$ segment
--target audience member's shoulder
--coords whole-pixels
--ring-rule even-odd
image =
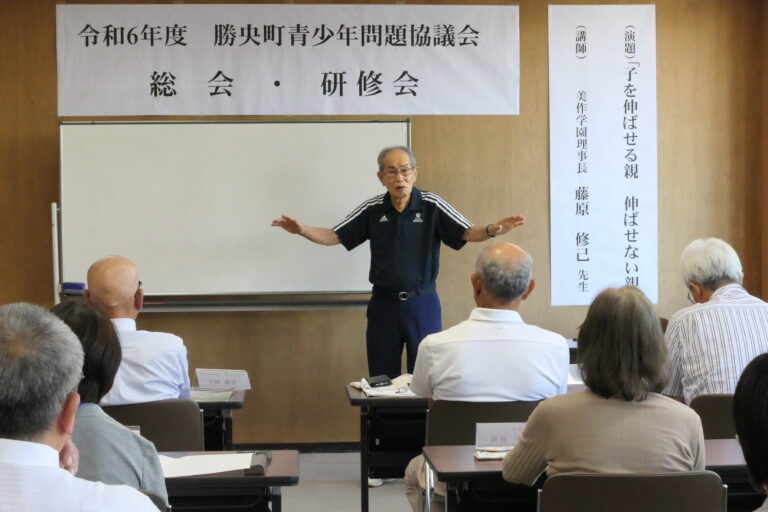
[[[144,336],[153,338],[153,342],[157,343],[161,343],[165,346],[170,347],[174,347],[179,348],[184,346],[182,338],[174,334],[157,331],[140,331],[138,332]]]
[[[646,399],[655,401],[665,408],[680,414],[700,421],[699,415],[687,405],[671,397],[658,393],[649,393],[648,398]]]
[[[560,334],[543,328],[533,324],[527,324],[530,328],[534,330],[539,338],[544,341],[563,346],[563,347],[567,348],[567,342],[564,336]]]
[[[137,490],[126,485],[109,485],[99,482],[95,482],[72,477],[72,483],[78,487],[77,492],[71,495],[79,497],[79,507],[72,508],[75,510],[99,512],[106,510],[121,512],[157,512],[157,508],[152,503],[148,497]]]

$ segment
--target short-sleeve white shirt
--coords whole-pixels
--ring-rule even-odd
[[[670,319],[665,336],[668,347],[669,384],[663,393],[673,396],[683,396],[687,404],[697,396],[704,394],[733,394],[737,383],[745,367],[756,356],[768,351],[768,303],[750,295],[740,284],[730,284],[717,289],[706,303],[696,304],[678,311]]]
[[[93,482],[78,478],[59,467],[57,452],[50,446],[38,443],[5,439],[0,439],[0,512],[47,512],[51,511],[66,512],[158,512],[147,496],[125,485],[106,485],[100,482]]]
[[[188,371],[187,351],[180,337],[167,333],[136,330],[136,320],[125,318],[111,319],[118,333],[122,350],[122,361],[115,377],[113,387],[101,400],[100,405],[115,405],[139,403],[175,398],[190,398],[190,383]]]
[[[561,335],[525,323],[516,311],[479,308],[474,308],[468,320],[441,332],[427,336],[419,346],[411,387],[412,391],[418,395],[439,400],[482,401],[533,401],[566,392],[569,361],[569,352],[566,341]]]

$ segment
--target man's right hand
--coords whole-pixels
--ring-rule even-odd
[[[303,229],[303,225],[296,219],[290,216],[282,214],[280,218],[272,221],[271,225],[276,227],[280,227],[293,234],[302,234]]]

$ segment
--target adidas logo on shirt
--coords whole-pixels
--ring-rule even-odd
[[[388,217],[387,219],[386,215],[384,215],[380,218],[379,222],[381,223],[382,222],[388,222]]]

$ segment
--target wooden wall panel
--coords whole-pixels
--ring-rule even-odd
[[[657,0],[657,51],[659,182],[660,313],[667,317],[687,302],[678,272],[679,251],[694,237],[717,236],[730,241],[743,258],[747,288],[756,293],[768,286],[762,278],[768,270],[768,242],[763,235],[768,215],[758,202],[761,188],[768,194],[768,122],[765,111],[768,78],[765,72],[768,17],[763,0]],[[365,375],[364,308],[337,310],[192,313],[144,313],[139,319],[140,327],[179,333],[187,342],[191,367],[227,367],[248,369],[254,386],[245,409],[235,415],[235,442],[351,441],[357,438],[357,412],[346,405],[342,384]],[[586,307],[549,307],[549,234],[547,1],[521,0],[521,112],[519,116],[420,116],[413,118],[413,142],[420,166],[419,185],[442,195],[476,223],[488,223],[506,214],[523,213],[529,224],[506,237],[532,252],[537,289],[522,309],[525,319],[573,337]],[[0,291],[0,302],[26,300],[50,306],[52,273],[48,205],[58,195],[58,152],[56,107],[55,0],[0,1],[0,92],[4,101],[0,109],[0,267],[5,282]],[[446,326],[463,320],[473,305],[468,280],[481,243],[456,252],[444,247],[439,282]],[[632,3],[614,0],[604,1],[563,0],[556,3]]]
[[[762,296],[764,300],[768,299],[768,276],[768,256],[768,208],[764,208],[765,200],[768,195],[768,51],[763,51],[762,55],[758,55],[758,67],[762,72],[761,86],[762,96],[762,153],[761,172],[762,182],[760,203],[762,214],[760,230],[762,235]],[[761,6],[762,10],[762,18],[761,31],[763,37],[761,47],[768,50],[768,30],[764,30],[768,25],[768,3],[763,2]]]

